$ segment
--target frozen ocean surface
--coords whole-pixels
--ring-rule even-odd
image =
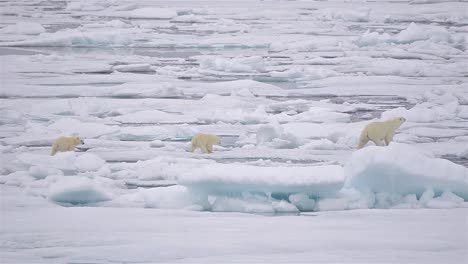
[[[256,1],[150,1],[103,0],[32,1],[1,1],[0,44],[1,71],[0,96],[0,186],[1,190],[0,263],[222,263],[226,262],[411,263],[468,263],[468,53],[468,4],[461,1],[427,0],[395,1]],[[368,123],[403,116],[407,120],[397,131],[393,142],[387,147],[369,146],[356,151],[359,134]],[[222,138],[212,154],[190,153],[190,139],[197,133],[214,133]],[[81,136],[85,143],[73,151],[50,156],[52,142],[60,136]]]

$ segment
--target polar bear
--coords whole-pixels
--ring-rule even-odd
[[[405,118],[401,117],[396,118],[382,122],[373,122],[367,125],[362,132],[360,136],[359,143],[357,147],[359,149],[365,146],[368,142],[370,140],[376,144],[374,145],[381,146],[381,141],[384,140],[387,146],[393,139],[395,132],[406,120]]]
[[[55,155],[58,152],[72,151],[76,148],[75,147],[79,145],[84,144],[84,141],[79,137],[59,137],[53,144],[52,149],[51,156]]]
[[[194,152],[196,148],[200,148],[203,153],[212,153],[214,143],[215,144],[220,144],[220,139],[218,136],[211,134],[204,134],[200,133],[195,135],[192,139],[191,144],[191,151]]]

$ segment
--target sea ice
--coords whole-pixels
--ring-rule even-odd
[[[98,181],[84,177],[74,176],[64,176],[50,186],[48,197],[51,201],[66,204],[76,205],[80,205],[99,202],[106,201],[111,199],[111,195],[100,185]]]
[[[450,191],[468,200],[468,169],[463,166],[455,164],[447,160],[430,157],[419,151],[415,148],[405,144],[392,142],[389,146],[385,147],[372,146],[364,148],[355,152],[344,168],[344,172],[346,176],[345,187],[366,191],[422,195],[426,189],[432,189],[439,193],[446,191]]]

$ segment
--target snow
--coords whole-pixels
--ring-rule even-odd
[[[105,160],[104,160],[97,156],[89,153],[85,153],[85,154],[78,156],[75,162],[75,165],[79,171],[96,171],[102,168],[106,164]]]
[[[263,167],[243,165],[228,164],[209,164],[184,173],[179,180],[179,184],[190,187],[203,189],[208,192],[223,193],[227,193],[247,191],[256,192],[254,191],[289,193],[302,192],[317,196],[323,196],[332,195],[341,188],[344,180],[342,166],[331,165],[327,166],[307,167]]]
[[[147,8],[141,8],[133,10],[128,17],[130,18],[147,19],[168,19],[173,18],[177,16],[177,12],[173,10],[166,8],[151,8],[145,7]]]
[[[277,123],[273,123],[266,125],[262,126],[257,130],[256,139],[257,145],[265,145],[269,146],[273,148],[295,148],[300,145],[299,140],[296,136],[286,131]]]
[[[123,65],[119,65],[112,67],[113,70],[121,72],[148,72],[155,71],[151,69],[151,65],[149,64],[141,63],[143,64],[137,64]]]
[[[93,203],[105,201],[111,199],[109,194],[100,186],[98,182],[85,177],[68,177],[64,178],[62,177],[50,186],[48,198],[52,201],[59,203],[70,204],[75,205]]]
[[[411,194],[421,195],[427,189],[433,189],[437,192],[450,191],[468,200],[468,170],[465,166],[458,165],[443,159],[433,158],[422,153],[412,147],[405,144],[392,143],[387,147],[368,147],[355,152],[345,168],[346,181],[345,186],[348,188],[354,188],[365,191],[397,193],[404,194]]]
[[[42,209],[19,210],[10,209],[3,217],[2,239],[6,242],[2,256],[5,262],[21,261],[25,263],[44,262],[48,263],[65,262],[100,262],[104,261],[151,262],[176,262],[183,255],[186,262],[221,263],[228,257],[230,261],[243,262],[300,262],[305,259],[313,259],[322,263],[380,262],[383,258],[390,263],[400,262],[402,257],[413,263],[463,263],[465,259],[465,235],[464,231],[466,209],[420,210],[374,210],[367,212],[361,210],[317,213],[313,215],[273,217],[258,215],[195,212],[133,208],[112,208],[74,207],[70,208],[47,207]],[[276,242],[280,236],[282,244],[279,250]],[[38,246],[32,250],[28,245]],[[77,236],[77,232],[87,235]]]
[[[41,165],[37,166],[31,166],[29,169],[29,175],[37,179],[43,179],[49,176],[50,175],[63,175],[63,173],[61,170],[53,168],[51,168],[44,166],[39,166]]]
[[[0,29],[0,33],[5,34],[16,34],[33,35],[37,35],[46,32],[45,28],[40,24],[38,23],[21,21],[23,22],[17,22],[17,23],[13,25],[9,25]]]

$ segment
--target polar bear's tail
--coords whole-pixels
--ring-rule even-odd
[[[361,149],[362,148],[368,143],[369,139],[367,135],[367,129],[364,129],[361,134],[359,139],[359,143],[357,147],[357,149]]]

